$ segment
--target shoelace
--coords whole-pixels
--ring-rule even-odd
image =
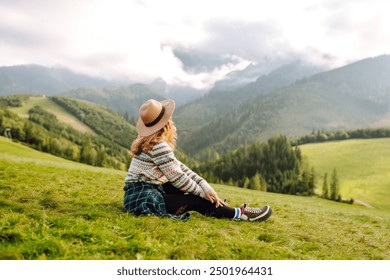
[[[245,204],[244,203],[243,210],[245,211],[256,214],[261,213],[262,213],[262,210],[259,208],[251,208],[249,207]]]

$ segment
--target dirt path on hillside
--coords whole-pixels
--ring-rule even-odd
[[[369,205],[369,204],[357,199],[354,199],[354,204],[362,205],[369,208],[374,208],[373,206]]]

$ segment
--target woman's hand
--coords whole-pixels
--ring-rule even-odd
[[[224,206],[225,205],[224,201],[219,198],[216,192],[212,189],[206,193],[205,196],[206,199],[213,203],[215,203],[216,208],[220,206]]]

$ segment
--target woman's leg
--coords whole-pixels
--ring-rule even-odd
[[[224,206],[216,208],[214,204],[207,200],[195,195],[190,194],[186,194],[181,191],[173,186],[169,182],[162,185],[163,189],[165,193],[163,196],[165,201],[166,207],[167,212],[172,214],[179,215],[189,211],[196,211],[206,216],[210,216],[218,218],[234,218],[237,213],[234,207]]]
[[[219,218],[229,218],[234,219],[236,212],[235,208],[228,206],[221,206],[216,208],[214,204],[207,200],[198,196],[190,194],[167,194],[163,195],[166,207],[167,212],[176,215],[180,215],[186,212],[191,211],[197,211],[203,215],[208,216]]]
[[[169,182],[168,182],[164,184],[163,183],[162,187],[165,193],[166,194],[170,195],[171,194],[184,195],[185,193],[179,189],[175,187]]]
[[[189,211],[196,211],[206,216],[210,216],[218,218],[225,218],[255,221],[259,221],[259,222],[267,220],[272,215],[272,208],[268,206],[265,206],[261,208],[250,208],[245,204],[239,208],[233,208],[229,206],[223,206],[216,208],[214,204],[207,200],[198,196],[190,194],[185,194],[173,186],[168,184],[164,184],[163,187],[165,193],[163,196],[167,212],[176,215],[180,215]]]

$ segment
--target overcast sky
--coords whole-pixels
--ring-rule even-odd
[[[128,78],[134,81],[148,82],[160,76],[170,83],[185,84],[200,88],[209,87],[229,71],[245,68],[249,63],[267,63],[267,61],[303,58],[315,63],[324,63],[333,67],[364,58],[389,53],[390,45],[390,1],[380,0],[266,0],[122,0],[0,0],[0,66],[24,64],[35,64],[66,67],[78,72],[108,78]]]

